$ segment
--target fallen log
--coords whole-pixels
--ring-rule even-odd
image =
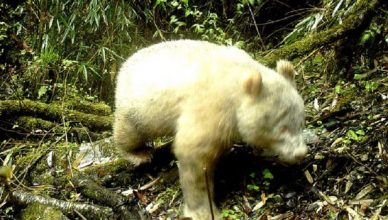
[[[86,204],[75,202],[70,202],[42,196],[36,195],[32,193],[20,190],[15,190],[11,191],[5,190],[5,187],[0,187],[0,194],[7,198],[7,202],[25,205],[36,203],[40,204],[54,207],[60,210],[65,213],[72,214],[70,213],[78,212],[86,216],[90,217],[90,219],[114,219],[114,214],[111,208],[95,205]]]
[[[274,50],[266,51],[259,55],[259,60],[264,63],[271,66],[275,64],[277,60],[282,59],[293,59],[298,57],[302,57],[308,54],[315,49],[319,48],[323,46],[330,45],[337,41],[346,37],[351,36],[360,31],[358,29],[365,27],[365,23],[369,23],[372,17],[371,15],[377,8],[382,1],[380,0],[358,0],[354,5],[351,13],[344,19],[342,23],[335,26],[326,30],[321,31],[314,33],[309,34],[304,38],[293,43],[289,45],[286,45]]]
[[[80,191],[83,195],[97,202],[108,206],[112,208],[117,215],[119,215],[120,219],[129,220],[136,219],[140,219],[140,217],[135,210],[131,209],[130,202],[127,198],[101,186],[85,175],[79,172],[73,176],[72,181],[76,189]]]
[[[15,119],[15,123],[18,129],[22,130],[28,133],[29,136],[37,136],[48,135],[45,133],[49,133],[53,135],[61,135],[67,133],[74,137],[77,142],[86,141],[94,141],[106,138],[111,135],[111,131],[99,132],[95,132],[91,131],[88,127],[81,127],[65,126],[46,120],[39,118],[28,116],[21,116]]]
[[[110,130],[112,123],[112,115],[105,115],[108,113],[107,108],[109,107],[100,107],[96,110],[90,112],[99,113],[103,115],[99,115],[88,113],[83,112],[76,110],[72,110],[70,104],[66,104],[54,103],[48,104],[37,101],[27,100],[5,100],[0,102],[0,120],[4,121],[8,121],[17,117],[18,116],[28,116],[37,117],[47,121],[51,121],[57,123],[71,122],[75,123],[79,123],[91,130],[98,131]],[[50,127],[53,125],[49,123],[42,123],[46,126]],[[92,104],[87,107],[91,108]]]
[[[112,114],[112,110],[110,106],[109,106],[104,103],[94,103],[86,101],[74,100],[69,100],[64,102],[60,101],[54,101],[53,104],[61,106],[63,104],[65,108],[74,110],[91,114],[99,115],[104,116],[108,116]]]

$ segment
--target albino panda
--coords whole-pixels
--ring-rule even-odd
[[[213,176],[214,166],[218,158],[231,147],[234,142],[243,141],[262,150],[265,156],[276,156],[280,161],[294,163],[303,159],[308,151],[302,137],[302,131],[304,124],[304,104],[294,85],[294,67],[287,61],[279,61],[275,71],[255,61],[244,51],[234,47],[218,45],[203,41],[180,40],[160,43],[138,51],[124,63],[117,78],[115,119],[114,126],[114,137],[116,144],[123,152],[130,162],[137,165],[151,160],[153,149],[144,144],[158,137],[171,136],[175,137],[173,151],[179,162],[180,179],[185,202],[184,215],[195,220],[210,220],[211,215],[204,170],[206,170],[210,192],[213,193]],[[220,218],[214,204],[212,203],[216,219]]]

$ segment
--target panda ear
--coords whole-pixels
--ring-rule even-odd
[[[292,63],[286,60],[279,60],[278,62],[277,60],[276,70],[278,73],[282,75],[289,80],[293,81],[295,77],[296,73],[296,72]]]
[[[244,91],[248,94],[253,95],[258,95],[262,87],[262,78],[259,72],[253,72],[248,74],[243,83],[243,85]]]

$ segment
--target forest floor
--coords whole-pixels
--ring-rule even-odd
[[[255,155],[248,147],[236,146],[221,160],[216,171],[216,197],[224,218],[229,219],[388,219],[388,179],[387,118],[388,114],[387,101],[387,57],[382,57],[373,69],[358,67],[358,73],[353,80],[331,82],[317,73],[300,73],[298,84],[306,104],[307,126],[310,152],[306,160],[299,165],[286,167]],[[134,197],[139,199],[141,206],[154,217],[176,219],[183,203],[179,185],[176,163],[169,161],[163,166],[159,163],[155,167],[150,166],[132,187],[138,187]],[[138,190],[145,186],[147,190]]]
[[[225,219],[388,219],[388,190],[387,109],[388,57],[382,56],[375,60],[373,70],[363,65],[352,68],[354,78],[350,80],[334,81],[322,76],[319,71],[301,72],[297,77],[298,87],[305,100],[306,109],[307,135],[310,151],[308,156],[301,164],[287,167],[257,156],[249,147],[236,145],[220,161],[216,170],[216,200]],[[66,133],[49,136],[41,130],[35,130],[35,136],[30,134],[21,140],[9,139],[2,142],[0,147],[4,150],[0,153],[3,164],[13,164],[12,173],[3,166],[0,170],[0,219],[11,219],[16,218],[31,219],[42,218],[46,215],[47,207],[36,208],[36,203],[47,204],[62,212],[66,218],[75,219],[91,218],[88,212],[79,211],[73,212],[62,207],[64,202],[90,205],[106,212],[103,218],[117,218],[120,213],[134,213],[145,219],[178,219],[182,214],[183,199],[179,184],[177,163],[171,154],[162,147],[152,163],[136,168],[131,167],[111,149],[112,143],[110,138],[81,145],[70,141]],[[54,203],[46,201],[47,197],[57,199]],[[132,211],[118,212],[124,206]],[[321,59],[318,55],[307,62]],[[35,199],[36,195],[42,195],[44,199]],[[16,192],[22,193],[23,197],[17,197]],[[32,135],[38,142],[30,141]],[[87,149],[92,150],[92,154],[87,153]],[[169,149],[169,144],[164,148]]]
[[[249,6],[250,15],[237,13],[233,19],[227,19],[206,8],[202,21],[192,17],[202,9],[187,1],[165,1],[159,1],[152,7],[154,1],[134,1],[140,13],[128,13],[126,8],[119,17],[118,7],[112,7],[109,2],[101,1],[101,10],[112,13],[112,18],[125,18],[127,25],[134,28],[123,31],[123,22],[109,21],[97,22],[98,13],[93,11],[89,2],[77,1],[73,4],[65,3],[38,5],[28,1],[16,9],[6,2],[0,4],[1,17],[4,21],[0,22],[0,55],[7,60],[0,67],[5,73],[0,75],[0,219],[46,220],[55,219],[182,219],[183,198],[179,183],[178,163],[171,153],[171,140],[158,140],[153,143],[157,148],[152,162],[135,168],[122,158],[113,146],[111,126],[113,121],[112,107],[96,100],[109,100],[115,75],[122,60],[120,56],[158,39],[153,33],[166,34],[166,39],[188,36],[207,37],[202,39],[217,39],[232,40],[227,33],[237,33],[236,40],[240,41],[245,32],[252,28],[251,18],[256,19]],[[259,26],[265,31],[274,30],[260,52],[256,46],[261,38],[257,24],[253,22],[259,37],[246,39],[247,49],[255,47],[254,57],[269,66],[281,58],[291,59],[299,73],[296,77],[297,87],[305,102],[306,126],[305,138],[310,150],[306,159],[298,165],[286,166],[259,156],[248,146],[236,145],[220,159],[215,172],[215,200],[224,219],[256,219],[260,220],[301,219],[361,219],[388,220],[388,68],[386,2],[379,0],[342,1],[323,1],[319,4],[295,10],[287,15],[289,19],[276,24],[271,17]],[[265,16],[261,7],[273,1],[236,1],[241,7],[243,2]],[[188,13],[187,25],[175,16]],[[192,35],[186,35],[193,27],[205,30]],[[220,6],[232,9],[231,4],[210,3],[206,5]],[[154,24],[138,23],[132,24],[133,20],[148,20]],[[295,29],[284,38],[285,32],[295,24]],[[137,18],[126,19],[128,14],[134,14]],[[157,4],[162,14],[155,14]],[[78,9],[71,16],[67,14],[74,9]],[[146,26],[156,26],[154,31]],[[123,42],[133,42],[125,47]],[[144,31],[144,40],[139,29]],[[147,19],[139,19],[144,14]]]

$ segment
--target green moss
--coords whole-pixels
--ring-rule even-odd
[[[91,114],[104,116],[108,116],[112,114],[112,111],[110,107],[104,103],[94,103],[83,100],[77,100],[73,99],[65,102],[54,102],[53,104],[57,105],[58,106],[62,106],[62,104],[65,108],[83,112]]]
[[[36,117],[41,117],[44,119],[48,119],[56,121],[62,123],[64,117],[66,121],[81,122],[83,126],[99,131],[110,130],[112,125],[113,120],[113,116],[104,116],[86,113],[74,110],[70,110],[66,108],[66,105],[63,106],[55,104],[48,104],[40,102],[28,100],[5,100],[0,102],[0,116],[4,117],[8,115],[14,117],[20,115],[28,115]]]
[[[351,33],[361,26],[364,21],[366,16],[377,7],[381,0],[374,0],[370,1],[366,0],[358,0],[355,4],[352,13],[349,13],[349,16],[344,20],[342,24],[333,27],[327,30],[325,30],[315,33],[310,34],[306,37],[289,45],[286,45],[278,49],[273,50],[268,53],[258,55],[260,61],[265,64],[269,66],[274,66],[277,60],[282,59],[291,59],[307,55],[311,51],[322,46],[331,44],[332,43],[346,35],[351,35]]]
[[[160,203],[164,205],[168,206],[170,201],[179,193],[180,189],[179,185],[171,185],[171,186],[166,188],[164,191],[159,193],[158,195],[158,199],[156,203]]]
[[[66,170],[69,164],[68,163],[74,160],[76,154],[70,152],[77,152],[78,145],[75,143],[52,144],[49,142],[46,143],[42,144],[38,147],[30,148],[25,155],[21,155],[16,158],[16,171],[15,171],[17,175],[27,173],[30,181],[40,185],[54,185],[55,179],[59,176],[53,176],[52,172],[53,166],[58,175],[65,175],[64,170]],[[53,154],[50,159],[52,164],[49,165],[47,159],[51,151]],[[64,160],[64,158],[68,158],[68,154],[72,156],[69,160]]]
[[[47,152],[47,150],[50,146],[48,142],[47,144],[43,144],[38,147],[34,147],[33,149],[32,145],[27,154],[23,155],[20,155],[18,158],[17,156],[15,164],[17,170],[24,170],[28,169],[32,166],[36,165],[37,160],[41,159]]]
[[[21,214],[21,219],[24,220],[34,220],[38,219],[43,220],[48,220],[57,219],[55,220],[67,219],[67,218],[61,211],[50,206],[42,205],[37,203],[33,203],[29,205],[28,206],[28,207],[23,210]]]
[[[40,118],[36,118],[28,116],[21,116],[16,120],[16,124],[24,128],[33,129],[40,129],[49,130],[57,126],[58,125],[54,123]]]
[[[130,165],[128,161],[124,159],[119,159],[105,164],[97,165],[91,167],[86,169],[83,171],[85,174],[92,175],[97,175],[100,177],[112,174],[113,173],[117,173],[123,170],[125,170],[125,172],[128,172],[130,169]]]
[[[334,108],[332,108],[331,112],[337,112],[344,109],[345,108],[353,101],[354,101],[354,97],[357,97],[357,90],[353,83],[351,85],[343,89],[343,91],[339,95],[338,100]]]

